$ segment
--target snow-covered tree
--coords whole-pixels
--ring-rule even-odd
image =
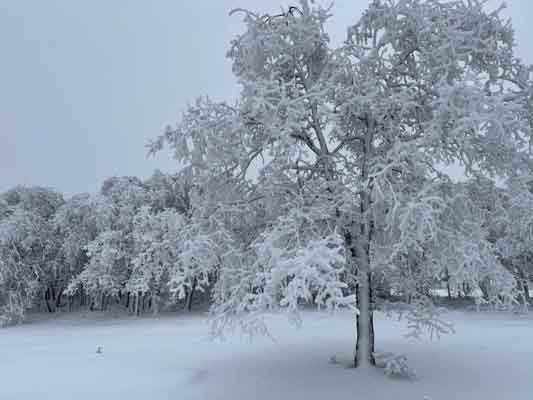
[[[79,266],[80,257],[86,262],[70,282],[68,291],[71,295],[87,293],[90,297],[91,308],[105,309],[110,299],[125,300],[125,306],[138,315],[147,306],[156,312],[161,305],[186,298],[188,309],[196,288],[204,289],[208,281],[207,269],[213,268],[209,240],[192,216],[191,199],[191,189],[186,174],[167,175],[157,171],[145,182],[133,177],[111,178],[105,181],[99,195],[92,198],[84,197],[73,198],[56,216],[60,231],[66,233],[62,256]],[[73,221],[80,225],[78,229],[70,232],[67,227]],[[187,256],[192,252],[191,247],[199,252],[195,257]]]
[[[10,213],[10,208],[6,200],[2,197],[0,197],[0,220],[1,220],[7,217]]]
[[[431,328],[437,326],[420,310],[430,310],[421,282],[438,278],[447,266],[446,257],[474,283],[490,274],[505,280],[505,271],[492,255],[475,212],[466,219],[445,171],[439,167],[443,164],[461,163],[467,174],[492,177],[522,172],[528,160],[525,150],[530,130],[525,106],[529,98],[527,69],[513,53],[513,27],[501,19],[499,11],[487,12],[482,1],[372,1],[357,23],[349,27],[345,42],[334,49],[324,28],[331,12],[306,0],[278,15],[260,15],[241,9],[233,11],[244,15],[245,30],[232,41],[228,55],[242,91],[234,104],[201,98],[185,112],[179,123],[150,144],[153,152],[168,144],[206,198],[219,206],[204,209],[227,233],[234,244],[221,265],[213,310],[216,331],[239,326],[251,332],[266,331],[259,314],[284,309],[294,315],[302,301],[311,301],[328,308],[346,306],[358,308],[355,365],[373,363],[374,333],[372,314],[376,303],[372,295],[373,276],[384,275],[402,291],[410,291],[420,298],[412,304],[411,318]],[[266,222],[248,230],[248,240],[241,241],[235,228],[243,209]],[[514,285],[502,285],[510,294]]]
[[[57,262],[57,254],[59,247],[59,243],[53,229],[52,218],[55,212],[64,203],[61,195],[55,191],[49,189],[37,187],[17,187],[2,194],[4,209],[4,218],[0,220],[0,325],[16,322],[22,319],[27,309],[44,301],[49,311],[53,310],[55,297],[54,286],[60,268]]]
[[[244,239],[247,233],[246,224],[251,224],[256,221],[242,213],[237,221],[234,214],[229,211],[237,205],[231,203],[239,191],[228,191],[225,185],[219,186],[220,192],[211,197],[202,187],[194,184],[187,169],[177,174],[167,175],[156,172],[146,183],[149,190],[150,205],[141,209],[135,218],[134,237],[137,254],[133,261],[134,269],[128,287],[136,287],[140,294],[149,292],[150,296],[165,302],[163,293],[177,300],[185,300],[185,307],[190,310],[194,294],[199,290],[209,296],[222,260],[232,253],[231,248],[232,240],[228,240],[230,234],[225,229],[230,225],[236,235]],[[213,180],[209,187],[213,188],[218,184]]]
[[[86,246],[97,237],[99,224],[97,220],[98,215],[97,210],[97,203],[95,198],[87,193],[75,195],[66,201],[56,212],[53,219],[54,232],[58,237],[60,247],[57,255],[58,259],[58,264],[61,269],[58,278],[56,306],[61,305],[61,295],[73,278],[79,274],[88,262],[88,256]],[[80,292],[80,296],[84,295]]]
[[[132,261],[132,272],[126,284],[126,290],[135,294],[134,305],[135,311],[140,312],[140,301],[144,296],[149,295],[155,310],[159,310],[159,304],[169,297],[169,270],[175,262],[178,249],[177,239],[183,226],[183,217],[172,210],[165,210],[156,214],[151,211],[149,207],[145,206],[140,209],[134,219],[133,238],[136,254]]]
[[[35,213],[45,219],[49,219],[52,218],[57,209],[64,203],[63,196],[58,192],[50,188],[38,187],[30,187],[18,186],[1,194],[2,202],[9,208],[16,208]]]
[[[41,287],[39,280],[42,273],[41,253],[46,252],[42,244],[44,221],[36,215],[18,209],[8,218],[3,220],[0,224],[0,325],[18,321],[22,319],[25,311],[33,305],[34,298],[38,296]]]
[[[521,296],[523,304],[526,310],[530,301],[529,292],[529,282],[533,276],[533,189],[531,176],[523,176],[511,179],[507,182],[505,190],[501,190],[499,215],[493,215],[490,222],[497,232],[496,241],[496,247],[503,264],[515,277]]]
[[[494,257],[501,263],[514,279],[516,284],[516,299],[526,307],[529,302],[529,287],[528,283],[533,269],[531,261],[531,251],[533,243],[530,233],[532,223],[530,214],[533,206],[533,197],[531,191],[531,175],[525,174],[521,176],[515,176],[498,186],[492,181],[479,176],[458,185],[465,198],[477,215],[479,224]],[[499,292],[499,280],[487,275],[484,280],[480,282],[479,289],[483,295],[483,299],[493,304],[497,303]],[[450,277],[451,284],[459,287],[463,283],[467,283],[467,288],[476,288],[469,282],[461,282],[459,277]]]
[[[144,182],[148,192],[148,203],[153,211],[162,211],[166,209],[173,209],[182,214],[187,214],[190,210],[191,206],[190,201],[190,193],[191,189],[189,179],[183,174],[165,174],[157,170]]]
[[[196,224],[191,218],[172,209],[168,209],[155,213],[148,207],[143,207],[135,217],[133,234],[136,257],[132,260],[133,267],[132,274],[125,288],[133,293],[138,293],[140,297],[148,294],[155,304],[154,310],[158,310],[158,303],[171,295],[179,300],[186,299],[186,308],[190,311],[194,293],[198,289],[203,290],[210,284],[210,274],[219,262],[216,256],[219,244],[213,241],[213,237],[203,230],[201,225]]]
[[[107,299],[121,297],[125,285],[130,276],[132,266],[131,261],[135,255],[132,235],[134,218],[139,209],[148,203],[147,192],[145,186],[138,178],[128,177],[114,177],[106,180],[102,185],[100,194],[94,199],[94,203],[91,207],[94,214],[92,223],[96,226],[97,233],[95,238],[86,244],[85,250],[88,257],[88,261],[82,270],[69,284],[68,291],[71,295],[82,289],[91,296],[92,308],[96,307],[105,308]]]

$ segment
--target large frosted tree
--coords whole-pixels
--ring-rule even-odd
[[[224,230],[227,245],[216,266],[217,285],[214,294],[213,327],[218,334],[238,326],[248,332],[266,332],[261,313],[286,310],[298,321],[298,310],[303,301],[331,309],[343,306],[357,308],[356,366],[374,363],[373,311],[379,304],[372,290],[383,281],[405,300],[414,334],[424,328],[441,330],[426,288],[446,271],[475,285],[490,275],[501,282],[497,300],[512,299],[514,287],[493,252],[476,209],[465,206],[442,165],[459,163],[469,175],[493,177],[521,174],[527,167],[529,83],[529,71],[513,53],[513,28],[500,17],[499,10],[487,12],[482,1],[375,0],[349,29],[344,43],[334,48],[324,27],[331,11],[305,0],[277,15],[259,15],[241,8],[233,12],[244,17],[245,30],[232,41],[228,55],[241,90],[236,103],[218,102],[203,97],[185,111],[181,120],[150,145],[153,152],[168,144],[202,195],[192,207],[212,224],[213,234]]]

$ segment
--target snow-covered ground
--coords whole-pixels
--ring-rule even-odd
[[[378,349],[406,354],[418,377],[411,381],[386,378],[379,369],[366,371],[347,368],[353,347],[354,323],[352,314],[342,313],[332,317],[321,313],[306,313],[303,328],[297,331],[281,317],[272,318],[271,328],[277,342],[257,338],[253,343],[235,337],[223,343],[212,343],[207,340],[207,327],[205,317],[168,315],[155,318],[113,318],[91,315],[83,317],[59,316],[51,320],[41,319],[22,326],[0,330],[0,400],[27,400],[40,399],[67,400],[228,399],[305,399],[420,400],[424,399],[507,400],[533,400],[533,319],[531,315],[455,313],[449,315],[458,332],[433,343],[406,340],[402,337],[403,325],[393,320],[378,317],[376,323]],[[334,354],[339,364],[331,364],[330,359]],[[96,352],[98,346],[102,347],[102,354]]]
[[[430,290],[431,294],[435,296],[442,297],[446,298],[448,295],[447,289],[443,288],[438,288],[440,289],[434,289]],[[529,295],[532,299],[533,297],[533,289],[530,289],[529,291]],[[533,287],[533,282],[529,282],[529,287]],[[457,294],[454,290],[453,295],[456,296],[457,296]]]

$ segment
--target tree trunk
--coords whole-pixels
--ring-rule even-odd
[[[371,294],[371,277],[370,272],[365,272],[358,275],[358,283],[356,291],[357,299],[357,307],[359,311],[356,322],[357,332],[356,352],[354,362],[355,367],[370,365],[375,365],[374,352],[374,337],[373,314]]]
[[[356,287],[356,295],[357,307],[359,312],[356,318],[357,339],[354,360],[354,367],[375,365],[374,350],[374,337],[373,314],[372,293],[370,263],[370,256],[369,252],[370,248],[369,242],[360,238],[354,244],[353,235],[348,231],[345,236],[345,244],[351,256],[351,267],[354,271],[357,280]],[[361,229],[366,231],[367,227]]]
[[[464,288],[462,288],[464,295],[465,298],[470,296],[471,294],[471,289],[470,285],[466,282],[463,282],[462,287]]]
[[[525,297],[526,308],[530,303],[529,288],[527,279],[524,279],[523,281],[524,299]]]
[[[446,283],[447,295],[449,301],[453,300],[452,299],[451,289],[450,284],[450,275],[448,270],[446,267],[445,271],[445,275],[444,279]]]
[[[56,309],[61,307],[61,303],[63,291],[63,289],[59,289],[57,293],[56,301],[55,306]]]
[[[530,300],[528,282],[527,275],[523,270],[522,268],[518,267],[517,266],[516,270],[518,277],[517,279],[519,288],[521,288],[523,292],[523,305],[525,310],[527,310],[530,302]]]
[[[140,315],[140,311],[141,301],[142,292],[139,291],[137,294],[136,303],[136,315],[138,316]]]
[[[479,286],[482,293],[483,298],[485,301],[489,301],[490,297],[490,281],[488,278],[484,278],[480,281]]]
[[[152,312],[154,315],[158,313],[159,311],[159,301],[160,297],[159,295],[159,291],[155,293],[153,298],[152,301],[153,309],[152,307]]]
[[[50,298],[52,301],[54,311],[55,311],[56,297],[56,292],[55,287],[53,284],[50,289],[50,294],[51,294]]]
[[[348,237],[349,249],[351,257],[351,268],[356,278],[356,295],[357,307],[359,312],[356,319],[357,336],[354,367],[366,367],[375,365],[374,348],[373,307],[372,301],[371,276],[371,266],[370,251],[374,226],[371,213],[372,202],[371,198],[373,179],[369,175],[369,167],[368,160],[373,151],[373,138],[375,130],[375,122],[371,115],[367,115],[366,122],[367,130],[364,135],[364,139],[362,144],[363,156],[361,160],[361,181],[363,185],[359,194],[359,215],[356,222],[349,228]]]
[[[80,308],[84,307],[85,305],[85,291],[83,285],[80,285],[79,294],[79,304]]]
[[[195,291],[196,283],[196,278],[194,278],[192,284],[187,293],[186,304],[186,308],[188,312],[191,312],[192,308],[192,304],[193,296]]]
[[[48,288],[45,293],[45,301],[47,309],[49,313],[53,313],[53,309],[50,303],[50,296],[51,298],[50,292],[50,288]]]

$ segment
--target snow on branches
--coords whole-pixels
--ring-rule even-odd
[[[213,309],[215,330],[222,331],[224,325],[265,332],[258,316],[263,312],[286,309],[292,316],[302,300],[331,308],[352,304],[355,294],[359,311],[358,330],[365,346],[373,346],[372,318],[374,277],[395,290],[388,295],[402,296],[420,309],[428,308],[429,289],[446,274],[477,287],[485,279],[500,281],[495,299],[512,295],[513,288],[489,238],[481,216],[459,203],[462,188],[451,180],[442,164],[461,164],[467,174],[488,177],[517,175],[529,168],[526,145],[530,136],[528,68],[513,54],[513,28],[500,17],[499,10],[487,12],[483,1],[373,1],[358,22],[349,28],[345,42],[334,48],[324,27],[333,10],[302,0],[298,6],[278,15],[258,15],[250,11],[237,10],[244,18],[244,30],[231,42],[228,55],[242,91],[233,105],[202,99],[186,111],[177,125],[151,144],[152,152],[168,144],[211,203],[236,204],[261,221],[246,230],[248,239],[238,242],[243,227],[234,221],[239,207],[227,208],[225,216],[211,208],[208,214],[232,236],[232,262],[221,264]],[[321,211],[310,219],[307,206]],[[372,362],[372,349],[361,353]],[[231,200],[221,186],[233,192]]]

